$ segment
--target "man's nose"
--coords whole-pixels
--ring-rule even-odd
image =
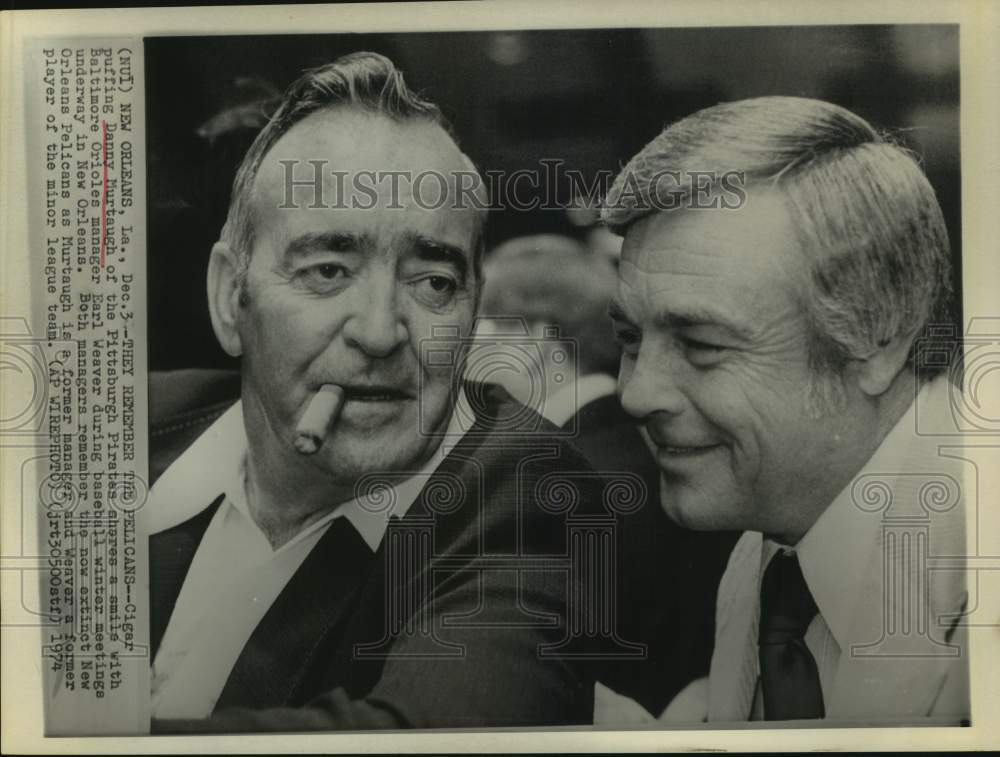
[[[356,291],[357,299],[354,311],[344,324],[343,335],[346,342],[371,357],[386,357],[394,353],[400,345],[406,342],[408,334],[404,316],[399,307],[399,301],[394,280],[389,281],[387,277],[373,277],[367,284]]]
[[[654,350],[643,345],[633,361],[629,361],[624,355],[619,375],[618,390],[622,406],[634,418],[641,420],[654,413],[663,412],[673,415],[681,413],[687,401],[682,389],[681,374],[683,369],[681,356],[670,350]]]

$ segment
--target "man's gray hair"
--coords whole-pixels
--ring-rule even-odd
[[[252,188],[264,157],[277,141],[296,124],[315,112],[334,106],[344,105],[399,121],[423,119],[439,124],[457,142],[451,125],[436,105],[420,97],[408,87],[402,74],[387,57],[372,52],[356,52],[342,57],[321,67],[308,70],[287,89],[279,106],[249,148],[238,170],[234,181],[227,218],[220,234],[220,239],[238,254],[241,262],[241,278],[245,274],[255,239]],[[477,280],[481,277],[485,216],[483,210],[473,250],[473,265]],[[472,161],[466,158],[470,171],[476,170]]]
[[[864,358],[896,337],[920,337],[928,326],[950,324],[951,256],[944,220],[933,189],[912,154],[880,134],[863,119],[844,108],[823,101],[792,97],[764,97],[717,105],[695,113],[670,126],[632,158],[613,183],[602,213],[603,220],[618,234],[659,206],[650,201],[658,177],[667,171],[685,178],[689,173],[742,174],[749,195],[755,186],[781,189],[809,262],[803,305],[812,328],[811,359],[816,372],[839,374],[850,359]],[[914,356],[919,340],[913,341],[907,362],[923,380],[942,370],[940,365],[928,366]],[[681,181],[682,197],[690,198],[695,185]]]

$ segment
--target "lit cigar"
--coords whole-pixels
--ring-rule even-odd
[[[307,455],[315,454],[322,444],[328,430],[335,420],[342,406],[344,397],[344,390],[339,386],[332,384],[324,384],[317,391],[303,413],[296,428],[295,447],[300,454]]]

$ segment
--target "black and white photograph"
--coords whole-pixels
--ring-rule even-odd
[[[816,750],[879,728],[885,747],[916,745],[923,730],[943,749],[993,723],[977,693],[1000,628],[993,481],[1000,424],[993,410],[998,319],[975,296],[996,250],[981,249],[988,209],[968,191],[981,166],[968,154],[988,111],[970,74],[968,24],[938,19],[821,22],[695,23],[692,15],[631,24],[481,20],[503,3],[433,3],[436,12],[479,5],[481,23],[336,25],[265,31],[246,23],[194,32],[191,25],[25,41],[26,152],[39,171],[28,175],[31,309],[4,311],[4,379],[33,383],[25,410],[4,414],[0,442],[19,483],[4,492],[5,529],[42,556],[5,625],[35,628],[45,736],[139,736],[186,751],[220,736],[286,735],[268,748],[298,750],[318,735],[431,734],[475,739],[475,734],[700,737],[689,744],[740,749],[731,732]],[[28,552],[4,542],[5,566],[27,572]]]
[[[949,366],[928,361],[934,333],[948,332],[960,265],[957,29],[946,26],[595,30],[389,35],[162,38],[145,40],[148,103],[151,464],[150,608],[153,730],[266,730],[472,727],[822,719],[830,723],[914,723],[939,714],[957,724],[968,718],[966,658],[948,656],[967,597],[960,574],[910,608],[904,594],[883,618],[883,558],[907,586],[921,562],[884,541],[871,499],[880,484],[915,498],[932,475],[910,419],[915,398],[947,412]],[[962,524],[958,502],[928,523],[929,553],[961,554]],[[913,611],[950,619],[881,640],[877,631]],[[907,647],[943,651],[920,662],[889,656]]]

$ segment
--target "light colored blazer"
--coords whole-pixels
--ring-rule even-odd
[[[826,720],[857,724],[920,722],[926,718],[957,723],[969,717],[967,632],[961,621],[966,610],[964,496],[968,464],[947,451],[957,438],[944,432],[955,426],[949,403],[949,386],[942,377],[924,387],[911,407],[859,474],[822,515],[798,547],[811,538],[822,552],[824,576],[802,568],[821,613],[841,652],[831,663],[829,681],[824,683]],[[759,532],[746,532],[733,551],[718,594],[715,644],[708,685],[708,721],[745,721],[751,717],[758,676],[757,633],[763,538]]]

